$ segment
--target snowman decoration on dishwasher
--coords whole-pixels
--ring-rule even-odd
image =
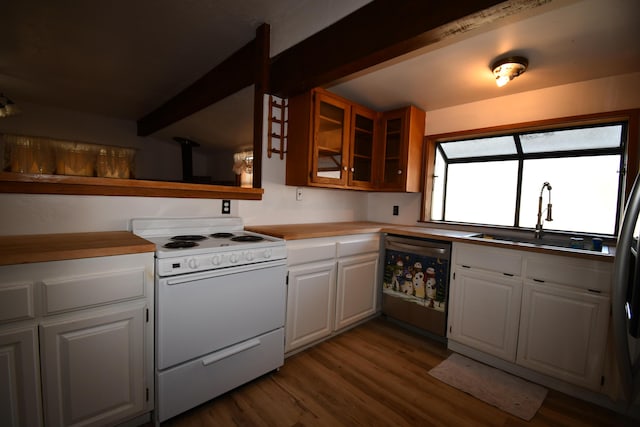
[[[427,305],[429,307],[434,307],[434,301],[437,295],[437,284],[436,279],[435,268],[429,267],[426,271],[426,296],[428,300]]]
[[[414,296],[422,300],[425,298],[425,285],[423,268],[421,262],[415,262],[414,265],[413,286]]]

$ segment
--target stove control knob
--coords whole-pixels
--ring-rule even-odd
[[[247,261],[252,261],[254,258],[254,253],[250,251],[249,250],[246,254],[246,257]]]
[[[264,252],[264,257],[265,259],[269,259],[270,258],[272,254],[271,249],[265,249]]]
[[[196,258],[192,258],[187,261],[187,264],[190,269],[197,269],[199,266],[199,264]]]
[[[214,255],[212,258],[212,263],[215,267],[216,266],[220,265],[222,260],[220,255]]]
[[[232,253],[230,256],[229,261],[234,264],[238,262],[239,259],[237,254],[236,253]]]

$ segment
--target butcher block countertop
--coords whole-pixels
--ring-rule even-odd
[[[569,256],[579,258],[613,262],[615,255],[607,253],[598,253],[590,251],[506,241],[495,241],[471,237],[479,233],[472,231],[463,231],[415,226],[407,226],[373,222],[357,221],[355,222],[316,223],[254,226],[245,226],[246,230],[289,240],[337,236],[379,232],[400,235],[477,244],[481,245],[499,247],[510,249]]]
[[[139,253],[154,252],[156,248],[154,244],[127,231],[111,231],[108,232],[66,233],[54,234],[32,235],[0,236],[0,265],[8,265],[74,259]]]
[[[359,221],[357,222],[314,223],[296,224],[268,225],[262,226],[245,226],[245,229],[249,231],[272,236],[288,240],[292,240],[323,237],[368,233],[379,233],[386,224],[373,222]]]

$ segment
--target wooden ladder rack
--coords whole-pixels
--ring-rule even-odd
[[[267,154],[268,158],[271,158],[273,153],[279,154],[280,160],[284,159],[284,155],[286,152],[287,126],[288,121],[287,116],[287,102],[284,98],[279,101],[270,95],[269,98],[269,110],[268,133],[268,147]],[[279,140],[278,148],[275,148],[274,140]]]

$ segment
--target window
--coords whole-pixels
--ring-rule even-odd
[[[544,221],[544,229],[565,232],[616,235],[625,186],[624,173],[626,144],[629,124],[627,119],[614,121],[576,125],[558,124],[538,130],[529,128],[485,136],[480,132],[474,132],[473,137],[450,135],[431,139],[430,149],[435,151],[434,164],[426,167],[434,172],[425,186],[432,190],[430,200],[425,200],[426,214],[434,221],[438,221],[521,228],[536,228],[539,197],[543,195],[543,212],[548,203],[552,203],[552,222]],[[547,181],[551,185],[551,191],[542,188]],[[541,218],[546,219],[546,211]]]

